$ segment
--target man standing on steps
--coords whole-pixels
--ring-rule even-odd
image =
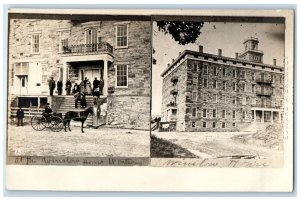
[[[61,80],[60,79],[57,83],[57,85],[58,95],[62,95],[62,92],[63,84]]]
[[[50,96],[53,96],[53,92],[56,86],[55,81],[54,82],[53,77],[51,77],[51,81],[50,79],[49,84]]]
[[[66,94],[68,95],[72,94],[71,93],[72,84],[69,78],[66,83]]]

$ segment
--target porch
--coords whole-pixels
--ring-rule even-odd
[[[251,108],[252,112],[252,118],[254,122],[268,123],[272,123],[276,122],[281,123],[282,119],[282,111],[281,109],[273,108],[265,108],[253,107]]]

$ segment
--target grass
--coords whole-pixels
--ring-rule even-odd
[[[150,154],[151,152],[151,157],[156,158],[198,158],[197,156],[186,149],[180,146],[163,139],[157,137],[153,135],[151,135],[151,148]]]

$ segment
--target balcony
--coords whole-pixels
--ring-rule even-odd
[[[271,79],[263,78],[256,78],[256,82],[259,83],[268,84],[272,84],[272,80]]]
[[[269,108],[278,109],[282,109],[282,106],[277,105],[275,106],[276,105],[266,104],[251,104],[251,107],[264,108]]]
[[[84,44],[74,45],[64,46],[63,49],[63,54],[76,54],[93,53],[107,53],[112,55],[113,53],[113,48],[109,43],[105,42],[100,42],[102,43],[88,44]]]
[[[268,90],[269,91],[263,90],[258,90],[257,92],[256,90],[256,95],[261,96],[272,96],[273,94],[273,92]]]

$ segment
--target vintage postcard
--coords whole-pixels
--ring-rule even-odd
[[[13,9],[8,13],[7,118],[7,188],[13,190],[71,190],[94,191],[224,191],[287,192],[293,190],[293,113],[294,31],[293,10],[94,10],[41,10]]]

